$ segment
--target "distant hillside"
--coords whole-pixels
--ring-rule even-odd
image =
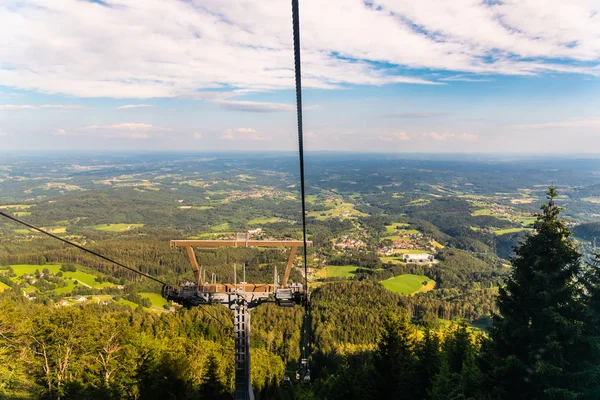
[[[591,241],[596,238],[600,238],[600,222],[595,222],[591,223],[586,223],[578,225],[572,229],[575,236],[579,237],[579,238]]]

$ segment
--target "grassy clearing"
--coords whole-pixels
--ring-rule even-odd
[[[124,224],[106,224],[91,226],[91,228],[97,230],[101,231],[114,232],[123,232],[137,228],[140,228],[144,226],[144,224],[126,224],[122,223]]]
[[[386,233],[394,233],[398,231],[399,229],[403,229],[410,226],[408,223],[397,222],[399,223],[394,222],[394,223],[385,226],[386,230]]]
[[[40,273],[46,267],[51,273],[55,274],[59,272],[62,265],[60,264],[31,265],[27,264],[21,264],[17,265],[11,265],[12,268],[17,277],[21,277],[25,274],[33,275],[37,269]]]
[[[474,216],[492,216],[493,214],[491,210],[487,208],[482,208],[484,209],[480,209],[473,211],[471,215]]]
[[[307,213],[308,216],[315,217],[317,220],[322,221],[333,218],[348,219],[355,218],[361,216],[369,216],[364,213],[354,209],[354,204],[350,203],[337,203],[332,200],[326,200],[325,203],[327,207],[334,207],[328,210],[318,211],[312,211]]]
[[[517,199],[512,199],[511,202],[513,204],[528,204],[532,203],[538,199],[535,198],[521,198]]]
[[[215,208],[211,206],[180,206],[177,208],[182,209],[188,209],[200,211],[203,211]]]
[[[353,277],[358,267],[351,265],[345,266],[328,266],[318,271],[317,275],[323,278],[348,278]]]
[[[221,224],[213,226],[210,228],[212,231],[219,232],[224,232],[228,231],[230,227],[228,222],[226,222]]]
[[[79,281],[79,282],[97,289],[115,286],[113,283],[107,282],[103,282],[101,283],[96,281],[96,275],[95,275],[81,271],[77,271],[75,272],[67,272],[63,273],[63,277],[73,279]]]
[[[31,215],[31,212],[25,211],[16,211],[18,212],[13,212],[13,215],[17,217],[22,217]]]
[[[190,236],[189,238],[192,239],[217,239],[221,236],[231,235],[232,234],[236,232],[225,232],[201,233],[197,235]]]
[[[2,292],[7,289],[11,289],[9,288],[11,287],[2,282],[0,282],[0,292]]]
[[[396,249],[394,252],[398,254],[431,254],[431,251],[423,249]]]
[[[517,216],[516,221],[520,223],[524,226],[527,227],[532,226],[535,221],[536,221],[536,217],[526,216],[528,217],[522,216],[524,217],[518,217]]]
[[[441,244],[434,240],[431,242],[434,247],[439,249],[443,249],[445,246]]]
[[[272,218],[258,218],[250,220],[247,223],[247,225],[261,225],[270,223],[274,223],[278,221],[279,219],[275,217],[270,217]]]
[[[596,204],[600,204],[600,197],[585,197],[580,199],[587,202],[595,203]]]
[[[113,296],[114,295],[95,295],[91,296],[91,302],[96,302],[112,300]]]
[[[6,205],[0,206],[0,209],[7,209],[12,210],[10,209],[19,210],[25,210],[30,208],[34,206],[32,205],[17,204],[13,204],[11,205]]]
[[[427,199],[419,198],[421,199],[416,199],[409,202],[408,205],[419,206],[425,205],[429,203],[430,201],[431,200]]]
[[[380,258],[381,262],[385,264],[398,265],[404,265],[405,263],[403,262],[401,257],[383,256],[381,257]]]
[[[71,279],[70,279],[65,282],[67,282],[67,286],[55,289],[54,292],[58,294],[64,294],[71,293],[74,289],[76,285],[75,286],[75,281]]]
[[[435,287],[435,281],[423,275],[404,274],[380,282],[388,290],[401,294],[411,294],[430,291]]]
[[[505,229],[501,229],[494,232],[497,236],[506,234],[519,232],[524,231],[531,232],[534,230],[530,228],[509,228]]]
[[[13,230],[15,233],[22,234],[31,234],[36,233],[36,232],[27,228],[18,228]]]
[[[165,305],[168,304],[166,299],[163,298],[160,294],[147,292],[141,292],[138,294],[142,297],[147,298],[151,301],[152,305],[152,306],[161,308]]]
[[[137,304],[122,298],[115,302],[119,304],[128,306],[134,310],[138,308],[140,306]]]

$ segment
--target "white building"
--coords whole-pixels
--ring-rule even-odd
[[[434,262],[434,256],[430,254],[424,253],[420,254],[404,254],[403,256],[403,260],[405,263],[418,264],[426,264],[424,263],[430,264]]]

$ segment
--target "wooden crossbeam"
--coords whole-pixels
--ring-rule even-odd
[[[208,240],[171,240],[170,243],[171,247],[186,247],[190,246],[195,247],[298,247],[303,246],[303,241],[291,240],[289,241],[283,240]],[[308,247],[312,246],[312,242],[308,240],[307,245]]]
[[[201,286],[203,283],[202,279],[200,275],[199,267],[196,256],[192,247],[190,246],[186,246],[186,251],[189,259],[192,266],[192,269],[197,283],[198,281]]]
[[[282,286],[286,288],[287,284],[291,270],[292,265],[296,254],[297,246],[293,247],[292,246],[286,267],[283,280],[282,281]]]
[[[170,240],[170,247],[185,247],[189,259],[197,282],[203,284],[198,263],[193,247],[204,247],[208,248],[221,247],[289,247],[291,248],[282,283],[282,287],[286,287],[297,250],[298,247],[303,247],[304,241],[292,240],[287,241],[285,240]],[[312,246],[312,242],[308,240],[307,245],[308,247]]]

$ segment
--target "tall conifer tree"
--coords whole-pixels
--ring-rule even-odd
[[[490,331],[489,354],[491,358],[491,381],[493,397],[501,399],[577,399],[580,391],[575,378],[585,361],[583,328],[586,318],[582,300],[584,292],[579,282],[582,272],[581,257],[573,243],[568,239],[571,233],[559,217],[561,208],[556,205],[557,191],[553,186],[547,191],[548,203],[542,206],[534,226],[535,232],[515,249],[516,256],[512,260],[512,270],[505,286],[500,288],[497,302],[499,314],[493,316],[493,326]]]

